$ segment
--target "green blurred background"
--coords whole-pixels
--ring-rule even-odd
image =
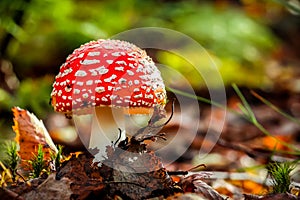
[[[169,28],[186,34],[200,43],[211,55],[219,69],[226,86],[236,82],[240,87],[257,88],[267,91],[286,90],[297,93],[300,89],[297,78],[300,50],[300,26],[298,1],[246,0],[237,1],[219,0],[212,1],[156,0],[122,0],[118,1],[110,0],[0,0],[0,48],[0,136],[1,140],[13,137],[11,127],[13,123],[11,110],[12,106],[19,106],[36,114],[39,118],[46,120],[53,111],[48,103],[50,98],[51,86],[55,76],[68,54],[83,43],[100,38],[108,38],[123,31],[134,28],[151,26]],[[199,77],[195,76],[192,67],[185,60],[165,52],[151,53],[155,61],[163,63],[173,67],[189,78],[191,83],[196,91],[205,90],[205,86]]]

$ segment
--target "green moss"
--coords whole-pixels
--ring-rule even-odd
[[[289,191],[289,187],[291,182],[291,173],[295,167],[295,163],[293,162],[287,162],[279,163],[275,162],[277,163],[272,163],[268,165],[269,173],[270,176],[272,181],[272,186],[271,193],[284,193]]]
[[[42,145],[39,145],[38,148],[37,154],[35,156],[32,160],[28,161],[31,164],[32,168],[32,177],[34,178],[38,178],[41,174],[43,170],[46,170],[46,161],[44,159],[44,154]]]

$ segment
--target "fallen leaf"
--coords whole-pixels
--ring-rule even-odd
[[[262,138],[262,142],[263,146],[267,148],[267,149],[274,150],[290,150],[290,149],[286,147],[286,146],[279,142],[282,141],[288,143],[292,140],[292,136],[290,135],[276,135],[274,136],[266,136]]]
[[[49,177],[37,187],[33,189],[29,192],[23,195],[24,199],[37,200],[43,199],[52,200],[60,199],[61,200],[69,200],[72,193],[72,192],[70,188],[71,181],[69,179],[65,178],[58,180],[55,179],[55,174],[53,173],[54,174],[49,175]]]
[[[18,153],[21,159],[21,165],[25,171],[30,169],[27,161],[32,160],[37,153],[38,145],[41,144],[43,148],[44,156],[45,160],[50,161],[51,153],[57,153],[58,151],[42,121],[38,119],[35,115],[25,110],[18,107],[12,108],[14,119],[14,124],[13,129],[16,134],[15,140],[19,145],[19,149]]]
[[[207,199],[216,200],[223,200],[224,198],[214,189],[206,183],[203,180],[211,175],[207,172],[199,172],[199,173],[184,177],[180,183],[181,186],[185,193],[186,192],[194,192],[198,193],[202,195]]]
[[[78,200],[82,199],[91,198],[95,196],[102,191],[105,186],[103,182],[102,178],[97,166],[92,167],[93,160],[93,156],[85,152],[79,153],[81,154],[76,153],[72,154],[70,159],[69,159],[63,163],[56,175],[56,179],[59,180],[64,178],[68,178],[71,182],[69,186],[72,191],[72,196],[71,194],[72,199],[76,199]],[[105,171],[104,174],[109,174],[109,171]]]
[[[135,140],[131,139],[128,144],[122,147],[112,148],[108,147],[107,153],[108,151],[107,159],[103,161],[103,166],[99,169],[102,170],[108,165],[112,170],[112,174],[108,176],[104,173],[103,175],[106,180],[110,180],[109,189],[110,195],[117,194],[121,194],[122,198],[141,199],[163,196],[169,196],[175,192],[183,191],[178,187],[176,187],[173,181],[164,167],[160,158],[155,155],[154,152],[146,149],[146,145]]]

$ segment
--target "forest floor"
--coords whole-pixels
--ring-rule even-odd
[[[233,91],[228,98],[226,109],[216,107],[212,110],[209,104],[200,104],[201,114],[199,123],[194,119],[194,108],[185,108],[184,116],[175,108],[174,115],[168,124],[159,132],[163,133],[140,141],[132,140],[127,141],[117,146],[107,146],[107,157],[101,166],[93,163],[93,156],[87,151],[65,153],[65,159],[57,165],[47,161],[39,178],[27,178],[23,163],[15,170],[10,172],[3,170],[1,178],[2,186],[0,194],[3,198],[24,199],[93,199],[97,198],[110,199],[274,199],[299,199],[300,191],[299,187],[300,177],[299,156],[300,126],[297,118],[300,114],[300,96],[286,92],[275,93],[253,92],[242,88],[242,94],[252,107],[250,111],[255,117],[256,123],[250,120],[248,113],[242,110],[248,106]],[[43,135],[36,141],[29,139],[28,134],[38,134],[35,129],[37,125],[30,122],[27,111],[20,109],[14,109],[14,129],[19,135],[18,141],[21,148],[19,154],[23,160],[25,155],[34,155],[30,150],[32,143],[43,143],[44,158],[50,158],[51,149]],[[171,147],[164,151],[164,155],[156,155],[156,150],[168,145],[172,141]],[[288,170],[279,173],[279,180],[273,172],[277,169]],[[178,149],[186,149],[182,155],[178,155]],[[275,192],[276,187],[284,188],[288,189]],[[172,158],[178,156],[175,161],[169,162],[168,158]],[[136,157],[131,157],[131,153],[138,153]],[[176,139],[178,133],[185,133]],[[182,116],[185,119],[183,125],[181,120]],[[170,115],[170,106],[166,107]],[[190,134],[196,128],[196,134]],[[268,103],[262,101],[269,99]],[[70,152],[70,147],[65,148]],[[26,133],[26,138],[22,138]]]

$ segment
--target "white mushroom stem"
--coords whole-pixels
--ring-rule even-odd
[[[102,107],[98,107],[96,108],[95,108],[92,114],[91,135],[90,134],[89,148],[94,149],[92,148],[97,148],[99,151],[99,153],[95,155],[95,160],[98,161],[102,161],[106,156],[106,146],[111,145],[111,143],[117,140],[119,136],[119,128],[121,129],[123,133],[124,133],[125,127],[125,117],[123,113],[123,109],[121,108]],[[122,138],[120,139],[124,139],[125,135],[125,134],[122,134]]]
[[[126,138],[126,134],[132,135],[139,129],[147,125],[148,121],[152,114],[152,109],[138,109],[134,108],[130,109],[121,108],[105,107],[97,107],[93,112],[91,128],[91,134],[89,144],[89,148],[96,148],[100,151],[95,156],[95,161],[102,161],[106,156],[106,146],[110,145],[115,142],[120,138],[118,142],[122,141]],[[120,132],[119,130],[120,128],[122,132],[120,137]]]

